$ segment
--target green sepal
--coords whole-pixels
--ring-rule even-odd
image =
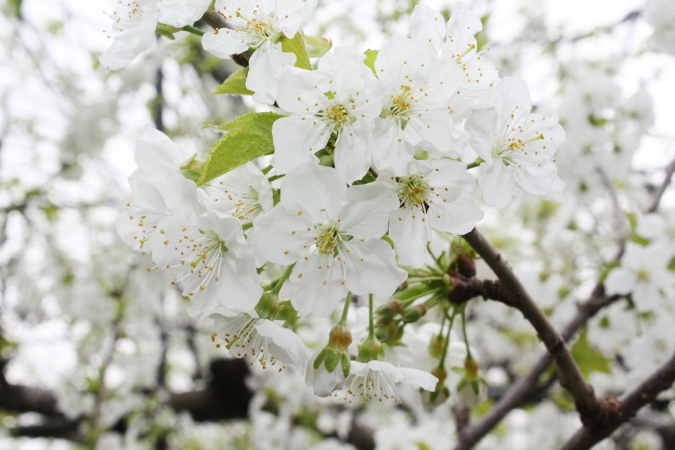
[[[327,53],[332,47],[332,40],[320,37],[303,35],[303,38],[307,53],[311,58],[316,57],[320,57]]]
[[[221,84],[217,86],[215,94],[246,95],[252,95],[255,93],[246,87],[246,82],[248,74],[249,68],[245,68],[232,74]]]
[[[278,309],[274,312],[273,316],[273,320],[277,320],[286,321],[293,320],[297,315],[296,311],[288,301],[280,302]]]
[[[174,33],[181,30],[178,28],[160,23],[158,23],[156,27],[155,33],[159,35],[163,36],[171,40],[175,40],[175,38]]]
[[[321,350],[317,356],[313,364],[313,367],[315,370],[319,368],[324,359],[326,351],[326,348],[325,348]]]
[[[201,185],[250,161],[262,156],[274,153],[274,148],[272,134],[272,127],[275,121],[283,116],[270,112],[263,113],[251,113],[240,117],[226,124],[216,127],[217,129],[228,132],[213,147],[204,165],[198,184]]]
[[[265,292],[258,303],[254,308],[259,317],[263,319],[267,319],[271,313],[272,305],[272,297],[269,292]]]
[[[328,371],[328,372],[332,372],[337,366],[341,359],[341,354],[336,348],[332,347],[326,347],[325,350],[324,365]]]
[[[471,386],[475,395],[479,396],[479,379],[474,378],[476,379],[471,380]]]
[[[350,357],[348,353],[342,353],[341,364],[342,370],[345,377],[345,378],[350,375],[349,374],[351,369],[351,361]]]
[[[364,52],[366,56],[366,58],[364,62],[364,64],[372,70],[375,75],[376,75],[375,62],[377,58],[379,52],[380,51],[376,50],[369,49]]]
[[[301,33],[296,33],[295,37],[291,39],[284,35],[281,39],[282,51],[286,53],[292,53],[296,55],[296,60],[295,67],[310,70],[312,69],[311,65],[303,37]]]

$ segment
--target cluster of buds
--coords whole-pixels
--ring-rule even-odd
[[[407,304],[400,300],[394,299],[376,309],[375,313],[377,317],[377,327],[376,336],[382,342],[390,344],[397,341],[401,338],[405,324],[413,323],[418,321],[426,315],[428,309],[426,303],[414,304]]]

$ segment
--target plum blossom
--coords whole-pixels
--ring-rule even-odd
[[[193,316],[205,317],[214,312],[232,316],[232,312],[249,312],[258,302],[263,292],[253,256],[245,240],[239,219],[215,211],[210,211],[199,216],[191,223],[184,222],[175,217],[169,217],[160,221],[156,230],[149,237],[153,260],[164,272],[173,284],[181,283],[183,294],[191,299],[194,305],[188,312]]]
[[[553,158],[558,146],[564,141],[565,134],[558,122],[557,116],[547,117],[530,113],[532,108],[529,91],[524,81],[513,78],[503,79],[503,90],[501,98],[495,108],[480,110],[473,113],[467,122],[466,127],[471,134],[470,145],[485,162],[480,165],[478,180],[487,204],[501,209],[510,205],[514,198],[526,192],[547,200],[558,200],[562,193],[563,185],[557,173],[557,168]]]
[[[309,161],[319,163],[314,153],[325,148],[331,138],[335,135],[335,167],[346,182],[350,183],[363,177],[371,165],[370,132],[372,120],[380,114],[382,107],[382,89],[370,70],[364,64],[365,55],[347,47],[339,47],[320,60],[317,71],[292,70],[286,67],[279,83],[278,105],[293,115],[276,121],[273,128],[275,151],[274,164],[278,173],[285,173]]]
[[[233,55],[242,53],[250,49],[256,49],[250,60],[250,69],[246,83],[247,88],[255,92],[253,99],[259,103],[273,104],[277,96],[277,83],[283,67],[295,64],[296,58],[293,53],[283,53],[281,41],[282,36],[292,39],[310,19],[316,6],[317,0],[286,0],[282,2],[273,0],[216,0],[215,11],[221,14],[234,29],[218,29],[203,36],[202,42],[203,48],[217,57],[226,59]]]
[[[351,372],[344,382],[342,388],[330,395],[338,398],[342,397],[346,401],[352,402],[352,398],[359,397],[362,403],[366,404],[369,400],[379,400],[392,399],[400,403],[396,388],[396,384],[406,384],[429,391],[434,391],[439,379],[425,371],[409,368],[399,367],[387,362],[376,360],[372,360],[366,363],[351,361]]]
[[[285,176],[281,189],[281,200],[272,211],[256,218],[251,233],[251,245],[258,256],[276,264],[287,265],[297,263],[290,276],[291,302],[301,315],[328,316],[338,302],[350,291],[357,295],[372,294],[384,298],[389,297],[406,277],[406,272],[396,266],[393,249],[379,238],[387,232],[387,214],[399,206],[398,198],[383,186],[370,184],[348,188],[335,170],[307,163]]]
[[[126,66],[141,53],[151,48],[155,40],[155,32],[158,22],[158,11],[155,0],[135,0],[131,1],[119,1],[116,10],[108,16],[113,20],[112,32],[109,37],[113,39],[112,45],[104,51],[100,58],[100,64],[112,70],[116,70]]]
[[[668,270],[668,266],[673,256],[672,247],[658,243],[645,247],[628,241],[626,250],[621,259],[621,266],[611,271],[605,281],[606,293],[610,295],[621,294],[632,294],[632,300],[638,312],[649,312],[659,306],[660,301],[663,297],[660,291],[675,285],[675,276]]]
[[[211,337],[212,341],[219,347],[223,346],[227,348],[230,355],[236,358],[244,358],[252,365],[257,361],[265,368],[274,366],[279,362],[279,371],[285,368],[285,364],[292,364],[303,368],[309,356],[309,350],[300,338],[291,330],[272,320],[255,317],[255,313],[246,313],[233,316],[218,314],[210,316],[214,321],[215,330]]]
[[[460,162],[442,159],[426,161],[413,161],[408,163],[405,175],[396,177],[386,171],[382,172],[377,182],[387,185],[389,189],[396,193],[401,203],[401,207],[389,213],[389,237],[393,240],[401,264],[419,268],[425,263],[426,247],[431,239],[432,228],[456,234],[467,234],[483,216],[482,211],[475,206],[472,196],[475,186],[473,178],[466,170],[466,166]]]
[[[463,142],[463,133],[453,128],[453,110],[449,105],[450,99],[462,82],[463,72],[451,59],[439,59],[432,45],[420,39],[407,39],[394,36],[380,51],[375,62],[375,71],[386,93],[382,115],[375,119],[373,131],[373,157],[377,169],[391,168],[397,173],[403,173],[408,162],[412,160],[417,147],[423,145],[430,157],[449,156],[458,156]]]

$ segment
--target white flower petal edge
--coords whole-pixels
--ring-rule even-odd
[[[351,371],[340,390],[330,395],[352,402],[353,397],[358,397],[364,405],[370,400],[378,400],[393,399],[399,402],[399,397],[396,390],[396,384],[406,384],[429,391],[434,391],[439,379],[429,373],[417,369],[398,367],[386,362],[374,360],[367,363],[362,363],[355,361],[351,361]]]
[[[191,25],[202,17],[211,4],[211,0],[159,0],[157,4],[159,11],[159,22],[176,27],[182,27],[187,25]]]

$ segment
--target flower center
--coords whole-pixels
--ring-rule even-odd
[[[246,18],[240,11],[236,11],[236,16],[245,27],[245,31],[250,35],[257,38],[255,42],[251,43],[251,47],[256,48],[260,47],[266,40],[270,39],[275,43],[279,41],[282,33],[274,29],[273,23],[275,22],[274,18],[274,14],[270,14],[267,18],[257,16],[259,13],[257,9],[253,11],[253,18]]]
[[[325,254],[333,254],[338,251],[341,243],[345,240],[342,235],[339,229],[339,221],[332,220],[327,224],[323,225],[319,225],[317,229],[318,233],[316,237],[314,238],[316,242],[315,244],[319,252]]]
[[[248,193],[242,194],[235,206],[233,216],[243,221],[247,221],[251,220],[255,217],[262,211],[262,207],[259,202],[259,194],[255,189],[251,187]]]
[[[641,270],[637,272],[637,277],[638,281],[647,281],[649,280],[649,276],[648,272],[644,270]]]
[[[398,195],[401,202],[407,207],[414,207],[423,205],[426,201],[431,190],[430,186],[423,180],[424,177],[420,174],[416,174],[409,176],[399,178]]]
[[[210,268],[206,258],[211,254],[216,258],[221,258],[223,254],[229,251],[228,247],[220,239],[214,231],[205,232],[200,230],[205,236],[205,238],[203,242],[199,244],[196,243],[192,244],[195,258],[191,264],[194,269],[201,263]],[[194,242],[194,238],[190,238],[186,235],[185,238],[190,240],[190,242]]]
[[[389,107],[390,114],[396,116],[403,116],[412,109],[412,103],[414,103],[414,99],[411,94],[411,87],[409,86],[402,85],[400,89],[397,93],[398,95],[392,93],[392,98]]]
[[[134,25],[142,20],[143,9],[141,7],[136,1],[126,2],[120,1],[117,9],[112,14],[108,15],[114,20],[113,25],[113,29],[115,32],[122,33],[126,29],[130,29],[134,27]]]

